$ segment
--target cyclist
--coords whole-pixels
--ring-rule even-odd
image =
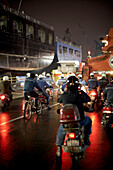
[[[36,82],[35,75],[36,74],[32,73],[31,72],[30,77],[26,78],[24,85],[24,94],[25,100],[29,100],[28,99],[27,95],[31,95],[29,96],[37,98],[36,99],[35,106],[37,109],[37,100],[38,94],[35,90],[34,92],[35,88],[39,90],[41,93],[42,91],[42,90],[38,83]]]

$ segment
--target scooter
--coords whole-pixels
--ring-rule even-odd
[[[113,128],[113,103],[104,103],[104,106],[102,110],[102,115],[103,113],[101,123],[102,124],[104,128]]]
[[[0,97],[0,106],[2,109],[2,111],[6,110],[4,109],[10,106],[10,96],[7,94],[1,94]]]
[[[84,159],[85,155],[85,151],[89,146],[90,145],[85,145],[84,138],[85,140],[84,127],[80,125],[80,118],[78,112],[77,114],[78,110],[76,108],[72,108],[74,107],[70,104],[67,104],[61,109],[56,112],[60,114],[60,124],[61,122],[63,126],[63,130],[67,132],[66,133],[64,143],[62,147],[64,151],[65,152],[70,153],[72,161],[72,165],[77,166],[79,166],[79,161],[80,159]]]
[[[97,90],[94,89],[90,91],[89,90],[88,94],[91,100],[92,101],[88,102],[88,104],[91,108],[95,108],[96,105],[96,110],[98,108],[97,105],[98,95]]]

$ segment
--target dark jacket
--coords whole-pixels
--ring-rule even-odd
[[[105,78],[101,78],[99,81],[99,85],[101,90],[102,90],[108,85],[109,81],[109,80]]]
[[[90,78],[87,82],[86,84],[88,87],[90,92],[92,89],[97,89],[98,85],[98,81],[94,78]]]
[[[30,77],[31,78],[26,78],[24,86],[24,90],[25,92],[29,92],[34,91],[34,87],[35,87],[40,91],[42,91],[41,87],[39,85],[36,81],[35,79],[34,81],[34,79]]]
[[[63,103],[63,105],[68,104],[72,104],[77,106],[80,113],[80,117],[82,121],[84,118],[84,110],[82,102],[83,103],[88,103],[86,102],[90,101],[90,97],[84,92],[83,91],[79,91],[75,92],[75,93],[70,90],[67,90],[69,91],[62,93],[64,94],[61,94],[59,99],[58,100],[59,103]]]
[[[10,95],[12,90],[11,86],[11,82],[9,81],[2,81],[0,87],[0,93],[3,94],[9,94]]]
[[[106,99],[108,103],[111,102],[113,103],[113,84],[110,84],[106,86],[103,92],[103,97],[105,101]]]

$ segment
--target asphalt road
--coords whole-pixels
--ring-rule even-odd
[[[56,97],[51,103],[51,110],[48,111],[45,107],[40,117],[33,113],[31,120],[27,121],[23,119],[22,106],[24,101],[23,98],[17,98],[12,101],[10,109],[3,113],[0,109],[0,170],[11,169],[25,169],[29,168],[41,170],[43,169],[50,170],[54,170],[56,165],[56,149],[57,149],[55,144],[57,131],[59,126],[59,115],[55,112],[59,106],[56,102]],[[102,127],[100,122],[101,120],[101,111],[95,112],[88,114],[92,120],[92,133],[90,137],[91,145],[85,152],[85,159],[80,161],[80,169],[85,170],[96,170],[111,169],[112,165],[113,157],[113,131],[107,131]],[[62,157],[62,161],[61,170],[70,170],[72,165],[71,159],[69,154],[63,152]]]

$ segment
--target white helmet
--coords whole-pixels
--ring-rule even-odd
[[[4,76],[3,79],[3,81],[8,81],[9,79],[9,77],[8,76]]]
[[[80,74],[79,73],[78,78],[82,78],[82,75]]]
[[[26,75],[28,79],[30,77],[30,73],[28,73]]]
[[[41,73],[39,76],[39,79],[42,79],[43,77],[43,75]]]
[[[94,73],[90,73],[90,76],[94,76]]]
[[[64,76],[65,75],[61,74],[61,78],[64,78]]]
[[[51,75],[48,73],[45,75],[48,77]]]

